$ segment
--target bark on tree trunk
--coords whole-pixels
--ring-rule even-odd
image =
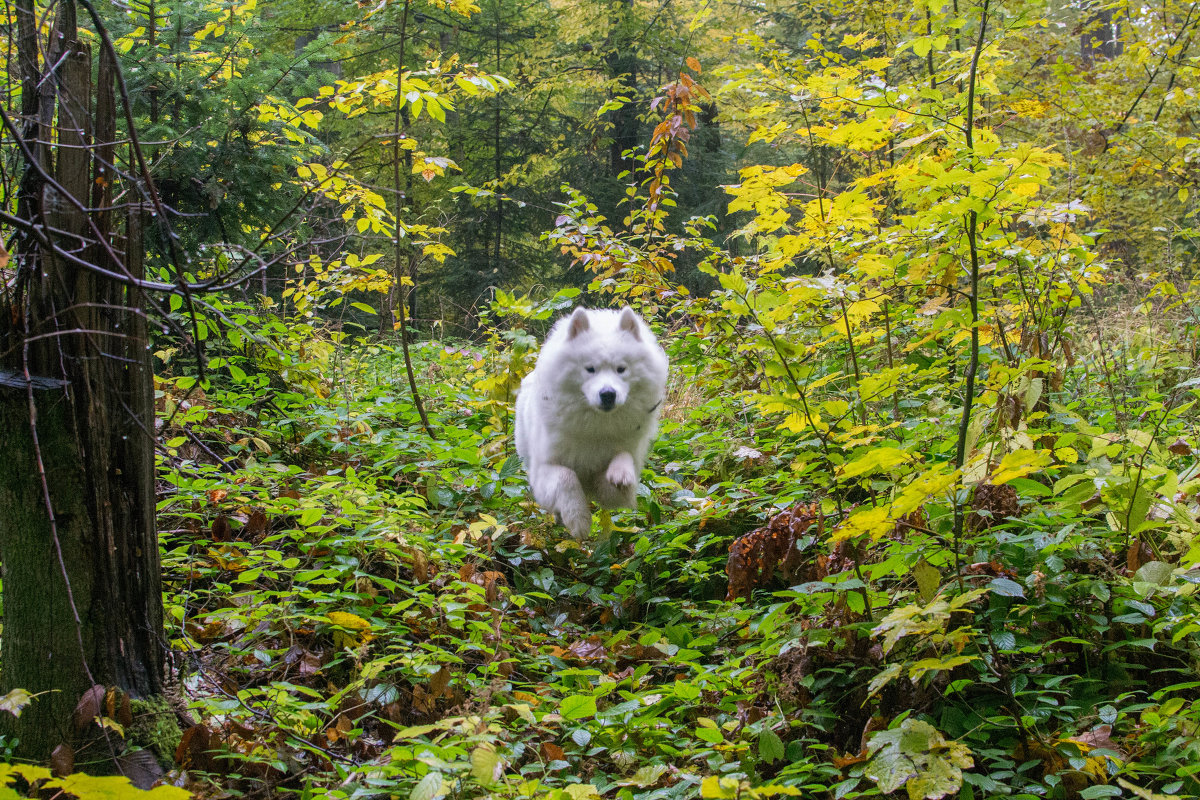
[[[77,40],[71,0],[63,0],[53,39],[64,57],[57,75],[40,82],[56,97],[57,141],[27,141],[35,161],[24,184],[37,189],[22,200],[30,231],[48,221],[51,231],[18,239],[16,289],[0,299],[0,435],[5,457],[0,460],[0,561],[3,565],[2,689],[22,688],[40,694],[18,719],[0,713],[0,732],[20,739],[19,756],[42,761],[59,744],[75,739],[73,713],[82,694],[95,684],[119,687],[135,697],[150,698],[163,692],[165,655],[159,551],[155,532],[152,375],[142,297],[128,281],[98,274],[89,263],[121,276],[141,278],[139,218],[129,218],[123,255],[112,232],[111,191],[114,129],[113,60],[101,58],[95,125],[91,106],[91,48]],[[20,58],[23,69],[40,69],[38,56],[23,49],[31,40],[22,36]]]

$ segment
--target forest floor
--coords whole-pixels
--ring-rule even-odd
[[[948,541],[952,507],[944,499],[903,515],[884,536],[839,537],[836,529],[853,507],[869,507],[890,490],[882,478],[825,492],[810,478],[819,442],[789,434],[733,394],[693,380],[696,370],[677,369],[636,512],[617,513],[593,541],[577,544],[530,502],[512,445],[510,392],[528,358],[510,349],[431,343],[418,348],[419,382],[433,435],[423,432],[397,352],[377,345],[345,351],[282,392],[251,375],[206,392],[167,376],[158,385],[166,448],[159,487],[169,625],[177,673],[195,720],[176,750],[175,782],[203,796],[251,795],[546,798],[857,797],[904,791],[918,797],[1180,797],[1200,795],[1194,644],[1198,615],[1186,558],[1162,556],[1112,530],[1091,486],[1025,470],[974,503],[967,542]]]

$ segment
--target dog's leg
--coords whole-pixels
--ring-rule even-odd
[[[597,480],[594,488],[597,502],[604,508],[636,508],[637,469],[632,455],[622,451],[612,459],[604,476]]]
[[[589,503],[579,479],[574,471],[566,467],[555,465],[546,465],[539,480],[540,488],[546,490],[542,496],[535,492],[535,498],[543,507],[554,511],[571,536],[578,540],[586,539],[591,531],[591,512]]]
[[[638,477],[632,454],[625,452],[620,452],[611,461],[606,472],[606,480],[614,487],[618,489],[635,486],[637,482]]]

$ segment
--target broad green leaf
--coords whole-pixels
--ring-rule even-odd
[[[903,668],[903,664],[890,664],[874,676],[869,683],[868,688],[868,697],[874,696],[878,691],[901,675]]]
[[[444,796],[445,792],[442,790],[443,782],[443,777],[441,773],[437,771],[430,771],[414,786],[409,796],[409,800],[435,800],[440,797]]]
[[[974,765],[969,749],[961,743],[947,739],[936,729],[927,723],[910,717],[903,720],[898,727],[874,735],[868,743],[871,758],[863,773],[878,784],[882,793],[891,793],[906,785],[910,800],[935,800],[958,791],[962,785],[962,770]]]
[[[770,763],[783,758],[785,754],[785,746],[779,735],[768,729],[763,729],[759,735],[758,746],[759,759],[764,762]]]
[[[563,699],[559,708],[559,713],[564,719],[573,720],[583,719],[594,716],[597,711],[596,697],[588,695],[574,695]]]
[[[992,592],[1005,597],[1024,597],[1024,591],[1020,584],[1007,578],[994,578],[988,585]]]
[[[158,786],[148,790],[142,790],[132,785],[126,776],[92,776],[80,773],[46,781],[45,788],[61,788],[65,793],[89,800],[174,800],[189,800],[191,793],[181,788],[170,786]]]
[[[499,763],[499,759],[495,747],[490,743],[482,743],[472,751],[470,759],[472,776],[481,784],[488,785],[496,780],[495,772]]]
[[[941,576],[940,572],[923,559],[911,570],[918,587],[918,594],[923,602],[930,602],[936,595],[941,582]]]
[[[1171,564],[1160,561],[1151,561],[1142,565],[1133,576],[1137,580],[1162,586],[1170,585],[1174,569]]]

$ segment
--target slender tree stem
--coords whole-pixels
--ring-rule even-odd
[[[962,413],[958,432],[955,465],[960,474],[958,486],[962,488],[961,472],[966,462],[967,446],[979,361],[979,281],[980,263],[978,247],[978,216],[976,210],[969,210],[966,219],[966,231],[969,253],[969,306],[971,323],[969,360],[965,376]],[[971,62],[968,80],[964,130],[970,170],[974,171],[974,114],[978,64],[985,39],[990,0],[983,0],[978,34]],[[954,515],[953,532],[956,573],[961,587],[962,581],[961,562],[961,544],[965,519],[964,500],[960,490],[954,500]]]
[[[424,430],[429,436],[433,435],[416,382],[408,338],[405,302],[401,267],[404,257],[400,234],[402,203],[400,165],[402,156],[400,141],[403,117],[402,112],[404,100],[403,91],[403,77],[407,29],[411,0],[406,0],[402,11],[400,39],[397,61],[397,78],[392,155],[395,220],[394,242],[395,246],[395,273],[397,282],[398,300],[397,305],[401,342],[406,372],[414,404],[417,410]]]

